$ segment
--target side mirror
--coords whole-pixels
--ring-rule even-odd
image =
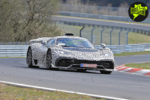
[[[42,41],[40,42],[44,45],[46,45],[47,42],[46,41]]]
[[[102,43],[103,44],[100,44],[103,49],[107,48],[106,47],[106,44]]]
[[[62,47],[65,46],[65,43],[58,43],[57,47],[58,46]]]

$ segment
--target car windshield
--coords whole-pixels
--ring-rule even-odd
[[[64,44],[64,47],[73,47],[86,48],[94,48],[94,47],[88,40],[79,38],[61,38],[57,39],[57,44],[62,43]]]

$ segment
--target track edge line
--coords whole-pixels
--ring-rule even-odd
[[[88,96],[96,98],[102,98],[110,100],[130,100],[128,99],[120,98],[116,97],[104,96],[102,95],[92,94],[80,92],[71,91],[58,89],[52,88],[43,87],[39,86],[36,86],[24,84],[11,82],[5,81],[0,80],[0,83],[14,86],[28,88],[32,88],[42,90],[51,91],[55,91],[67,93],[75,94]]]

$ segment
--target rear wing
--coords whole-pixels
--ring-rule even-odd
[[[50,39],[52,38],[49,37],[43,37],[41,38],[33,39],[29,41],[29,44],[37,43],[41,43],[46,42]]]

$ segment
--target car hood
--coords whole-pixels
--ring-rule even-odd
[[[110,59],[114,59],[113,56],[112,51],[111,53],[110,49],[102,49],[102,50],[87,48],[76,48],[64,47],[60,50],[64,52],[65,53],[61,54],[61,56],[73,58],[78,59],[91,60],[95,60]]]
[[[98,50],[97,49],[87,48],[82,48],[70,47],[63,47],[64,50],[72,51],[73,53],[73,51],[84,52],[98,52]]]

